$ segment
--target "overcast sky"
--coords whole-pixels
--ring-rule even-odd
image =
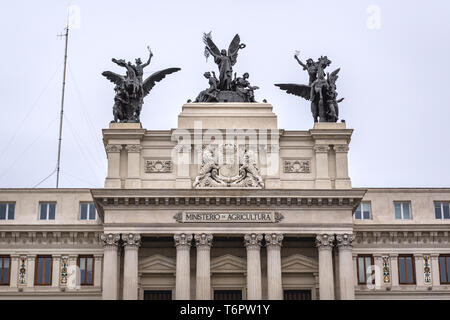
[[[261,87],[256,93],[256,100],[267,99],[277,113],[279,128],[294,130],[309,130],[313,125],[309,103],[297,97],[286,94],[272,85],[280,82],[307,83],[308,78],[293,58],[294,50],[300,50],[301,60],[326,55],[333,61],[330,70],[341,67],[337,92],[346,99],[340,106],[341,116],[354,131],[349,153],[349,170],[354,187],[450,187],[450,87],[450,0],[411,1],[395,0],[264,1],[260,0],[236,1],[72,1],[80,10],[80,25],[70,33],[60,187],[103,187],[106,170],[106,157],[102,142],[101,129],[107,127],[112,118],[113,85],[100,75],[105,70],[123,72],[110,61],[112,57],[131,60],[138,57],[147,60],[147,45],[151,46],[154,56],[147,72],[169,67],[181,67],[182,71],[167,77],[145,99],[141,119],[144,127],[150,130],[175,128],[182,104],[193,98],[208,85],[202,76],[204,71],[217,69],[211,58],[207,63],[203,54],[202,34],[212,30],[213,39],[221,49],[226,47],[237,32],[247,47],[240,52],[235,70],[239,74],[249,71],[252,84]],[[64,42],[58,35],[64,31],[69,1],[9,1],[1,0],[0,5],[0,90],[1,104],[0,149],[0,187],[33,187],[52,172],[56,166]],[[38,187],[55,187],[54,174]]]

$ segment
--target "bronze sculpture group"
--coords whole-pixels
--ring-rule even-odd
[[[202,36],[205,44],[205,58],[212,56],[218,67],[219,73],[218,79],[214,71],[204,73],[204,77],[208,80],[208,88],[200,92],[195,100],[196,103],[226,102],[237,102],[252,103],[256,102],[254,93],[259,87],[250,85],[249,74],[245,73],[239,78],[233,71],[233,67],[236,63],[239,50],[247,46],[240,42],[240,37],[236,33],[227,50],[219,50],[213,41],[210,32]],[[114,63],[126,69],[126,75],[120,75],[110,71],[106,71],[101,74],[115,84],[115,93],[113,110],[114,122],[140,122],[140,115],[144,98],[158,82],[164,79],[166,75],[179,71],[181,68],[170,68],[158,71],[143,80],[144,68],[150,64],[153,54],[148,46],[149,58],[145,64],[140,59],[136,59],[134,64],[123,60],[111,59]],[[337,99],[336,83],[340,69],[337,69],[330,73],[325,74],[325,69],[332,63],[326,56],[322,56],[316,61],[309,59],[304,64],[299,58],[297,53],[293,56],[309,76],[309,85],[295,84],[274,84],[288,93],[301,97],[311,102],[311,110],[314,122],[337,122],[339,115],[339,104],[344,98]]]

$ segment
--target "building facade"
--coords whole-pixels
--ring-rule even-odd
[[[347,155],[353,130],[347,128],[345,123],[316,123],[312,129],[304,131],[279,130],[271,105],[266,103],[186,103],[178,118],[178,128],[164,131],[146,130],[138,123],[112,123],[102,134],[108,161],[108,170],[104,189],[0,189],[0,299],[44,298],[57,299],[390,299],[450,299],[450,249],[449,240],[450,218],[450,189],[353,188],[348,173]]]

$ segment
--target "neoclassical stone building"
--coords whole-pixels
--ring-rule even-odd
[[[102,132],[109,168],[103,189],[0,189],[0,299],[284,299],[450,299],[450,215],[449,211],[450,189],[397,189],[353,188],[348,174],[347,157],[352,131],[343,123],[316,123],[312,129],[304,131],[279,130],[271,105],[266,103],[187,103],[178,117],[178,128],[164,131],[147,130],[134,123],[113,123]]]

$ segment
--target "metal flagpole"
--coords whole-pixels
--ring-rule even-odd
[[[62,36],[65,36],[65,45],[64,66],[63,76],[62,91],[61,105],[60,118],[59,134],[58,147],[57,170],[56,184],[56,188],[60,187],[59,186],[60,163],[61,148],[63,123],[64,105],[65,90],[66,74],[67,56],[68,46],[69,26],[69,22],[68,20],[65,34]]]

